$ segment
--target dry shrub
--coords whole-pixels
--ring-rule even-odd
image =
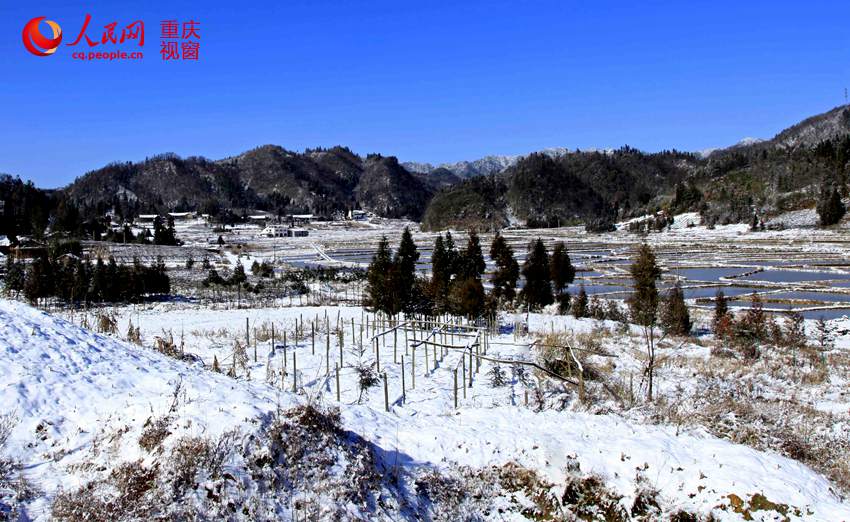
[[[97,332],[103,334],[118,334],[117,318],[114,313],[99,311],[95,313],[96,318]]]
[[[252,477],[279,488],[285,488],[303,495],[308,503],[316,501],[322,496],[330,496],[343,504],[369,505],[374,503],[374,493],[381,485],[381,478],[376,469],[376,457],[371,447],[363,439],[353,438],[342,428],[339,410],[335,408],[323,411],[310,404],[294,408],[274,417],[270,422],[245,450],[244,457]],[[340,515],[330,506],[320,506],[321,517],[332,518]]]
[[[582,476],[572,473],[568,478],[561,501],[565,509],[575,517],[584,520],[603,520],[611,522],[617,522],[630,520],[629,515],[620,504],[621,496],[608,489],[600,475],[593,474]]]
[[[576,359],[581,363],[581,373],[585,380],[601,380],[603,373],[602,369],[590,360],[589,356],[591,352],[603,352],[600,334],[595,329],[594,333],[586,334],[571,335],[564,333],[551,333],[539,338],[537,346],[539,363],[543,366],[554,373],[567,377],[576,378],[580,372]],[[572,347],[575,358],[570,354],[568,346]]]
[[[156,489],[158,469],[145,467],[140,460],[121,464],[106,478],[93,481],[74,491],[61,491],[56,495],[51,510],[52,519],[69,522],[82,520],[94,522],[109,522],[129,520],[148,520],[153,518],[162,507],[165,500],[157,495]]]
[[[144,424],[142,434],[139,440],[139,445],[148,452],[152,452],[156,449],[161,447],[162,443],[168,435],[170,435],[169,427],[177,410],[179,403],[179,395],[182,388],[182,382],[179,382],[172,393],[172,401],[166,414],[155,418],[150,416]]]
[[[18,420],[13,413],[0,414],[0,520],[24,520],[24,515],[19,509],[22,503],[32,499],[37,493],[36,489],[22,474],[22,465],[16,459],[3,457],[4,450],[12,431]]]

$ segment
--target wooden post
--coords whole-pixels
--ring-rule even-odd
[[[466,382],[466,372],[467,370],[466,365],[466,361],[465,357],[462,358],[463,366],[462,365],[463,371],[462,375],[463,379],[463,382]],[[466,388],[464,385],[463,392],[463,397],[465,400],[466,396]],[[471,366],[470,368],[470,373],[471,371]],[[455,372],[457,371],[455,368]]]
[[[395,328],[393,331],[394,338],[393,340],[393,344],[394,364],[398,363],[397,356],[397,331]]]
[[[428,353],[428,349],[427,345],[423,345],[424,349],[425,359],[425,369],[424,376],[427,376],[429,367]]]
[[[246,347],[251,345],[250,344],[249,323],[249,318],[246,317]]]
[[[336,397],[338,402],[340,402],[340,367],[337,363],[335,370],[336,368]]]
[[[528,406],[528,390],[526,387],[524,390],[524,403],[527,408]]]
[[[297,390],[297,371],[296,352],[297,351],[293,350],[293,368],[292,372],[293,376],[293,386],[292,390],[294,394]]]
[[[473,360],[472,351],[472,347],[470,347],[469,352],[469,366],[471,369]],[[473,382],[472,383],[473,374],[470,370],[469,375],[469,386],[471,389]]]
[[[434,369],[436,372],[438,360],[437,359],[437,347],[435,343],[433,346],[432,344],[433,350],[433,357]]]
[[[326,376],[329,375],[330,370],[329,353],[329,341],[326,347]]]
[[[411,372],[412,384],[411,389],[415,389],[415,347],[416,346],[412,347],[411,368]]]
[[[404,334],[405,340],[404,338],[405,346],[405,355],[408,355],[408,346],[409,348],[408,339],[408,334],[407,327],[405,326],[404,330]]]
[[[404,355],[402,355],[401,358],[401,372],[402,394],[402,403],[403,405],[406,400],[406,393],[405,374],[404,359]]]
[[[374,345],[375,353],[377,368],[376,368],[378,373],[380,373],[380,359],[379,344],[377,338],[375,338]]]
[[[354,322],[354,318],[352,316],[351,320],[352,346],[355,342],[355,338],[356,340],[355,333]]]
[[[457,368],[453,369],[454,395],[454,408],[457,409],[458,405],[458,381]]]
[[[311,333],[312,351],[312,355],[315,355],[315,322],[314,322],[312,323],[311,324]]]
[[[384,382],[384,388],[385,404],[385,408],[388,413],[390,410],[389,406],[388,389],[388,381],[387,374],[385,373],[383,374]]]

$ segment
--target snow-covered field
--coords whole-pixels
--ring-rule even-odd
[[[226,233],[226,247],[219,249],[213,231],[200,223],[178,224],[185,247],[109,246],[120,259],[166,257],[180,300],[82,311],[56,310],[50,315],[9,299],[0,303],[0,516],[11,511],[25,519],[90,519],[265,519],[507,520],[536,519],[681,520],[850,520],[850,323],[842,308],[850,302],[847,229],[792,228],[754,233],[743,225],[703,227],[695,214],[679,215],[668,231],[643,237],[623,232],[591,236],[579,228],[503,231],[521,259],[529,240],[565,241],[587,292],[616,300],[626,296],[630,255],[641,240],[652,244],[665,271],[662,288],[682,279],[698,335],[687,339],[666,338],[660,343],[654,402],[645,399],[643,342],[639,330],[624,324],[545,313],[529,315],[525,333],[526,315],[501,314],[499,331],[486,333],[487,357],[479,360],[483,330],[407,323],[396,330],[357,306],[307,306],[323,296],[354,302],[363,285],[312,285],[311,297],[239,301],[247,307],[193,292],[205,270],[184,268],[188,256],[226,272],[239,261],[247,268],[255,261],[270,261],[279,266],[363,266],[383,234],[396,242],[406,222],[315,224],[306,238],[262,238],[257,227],[238,227]],[[755,362],[720,356],[717,342],[708,332],[710,299],[718,288],[739,299],[730,305],[747,306],[749,293],[760,292],[768,310],[804,310],[810,346],[818,345],[814,318],[826,310],[837,335],[834,348],[793,353],[766,346]],[[580,392],[576,376],[564,383],[525,363],[541,363],[547,342],[575,346],[587,375]],[[412,227],[425,272],[434,235]],[[116,320],[110,333],[94,334],[105,317]],[[788,223],[809,223],[802,212]],[[454,241],[462,247],[466,236],[459,230]],[[491,236],[481,235],[485,253]],[[12,430],[4,445],[4,425]]]
[[[791,520],[850,520],[850,505],[840,499],[831,481],[797,461],[718,438],[699,427],[653,424],[613,411],[606,413],[577,403],[575,389],[531,371],[524,377],[503,363],[504,384],[494,385],[493,362],[484,361],[470,388],[459,391],[458,408],[454,409],[454,368],[462,372],[468,361],[461,350],[448,350],[434,366],[433,349],[420,344],[413,370],[411,347],[405,359],[406,397],[401,396],[403,336],[398,336],[394,362],[391,334],[379,341],[380,368],[387,376],[390,411],[385,411],[383,381],[366,392],[359,404],[356,367],[375,363],[375,353],[367,331],[362,352],[359,346],[360,327],[375,318],[354,307],[206,310],[190,304],[116,308],[120,334],[105,336],[88,332],[72,322],[7,300],[0,304],[0,383],[0,410],[13,413],[16,421],[4,453],[21,461],[24,476],[36,492],[20,508],[27,518],[49,519],[51,502],[60,494],[115,474],[123,463],[136,462],[144,469],[155,469],[190,436],[215,440],[234,428],[241,431],[233,446],[244,449],[251,438],[264,436],[269,417],[298,405],[339,406],[346,440],[362,441],[373,455],[378,473],[395,479],[378,481],[374,494],[380,508],[331,490],[321,491],[296,484],[287,486],[290,494],[229,518],[295,518],[301,506],[319,505],[313,516],[376,519],[466,518],[519,519],[534,500],[500,485],[481,500],[426,495],[422,477],[434,470],[446,477],[460,477],[451,487],[462,497],[476,489],[470,471],[513,465],[538,473],[548,494],[560,498],[575,477],[598,476],[619,498],[616,503],[629,513],[642,490],[657,491],[657,501],[665,517],[680,510],[712,515],[721,520],[745,519],[735,508],[738,498],[746,505],[757,493],[780,505]],[[488,357],[521,361],[535,360],[530,338],[506,331],[489,339]],[[560,316],[532,315],[530,327],[533,332],[598,332],[606,324]],[[214,356],[225,372],[232,366],[235,341],[244,342],[246,317],[252,337],[261,332],[254,363],[254,341],[249,343],[244,367],[237,361],[236,379],[209,371]],[[621,372],[639,370],[626,335],[609,337],[604,346]],[[183,351],[198,355],[204,364],[166,357],[152,349],[155,336],[166,337],[164,330],[183,340]],[[253,479],[245,451],[227,455],[223,469],[247,492]],[[204,476],[182,502],[224,517],[209,497],[216,479]],[[162,447],[142,448],[143,437],[160,418],[168,419]],[[673,370],[659,375],[663,396],[674,396],[686,380]],[[328,324],[343,331],[340,402],[336,400],[335,368],[340,356],[339,334],[325,335]],[[431,338],[460,348],[471,340],[439,331]],[[130,321],[141,329],[142,347],[122,340]],[[342,483],[350,469],[338,461],[329,473]],[[763,507],[746,516],[773,521],[777,513]],[[282,381],[283,331],[287,331],[286,353],[289,360]],[[262,334],[274,323],[278,350]],[[693,344],[689,358],[707,359],[707,351]],[[306,333],[294,342],[296,326],[304,320]],[[317,324],[315,355],[309,327]],[[679,354],[684,348],[670,347],[669,355]],[[94,321],[76,314],[73,322]],[[503,316],[505,326],[518,318]],[[407,344],[414,345],[410,329]]]

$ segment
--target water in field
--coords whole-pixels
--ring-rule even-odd
[[[687,268],[672,270],[669,273],[685,278],[686,280],[699,281],[717,281],[723,278],[731,277],[749,272],[754,268],[742,267],[712,267],[710,268]]]
[[[740,278],[740,280],[755,281],[762,281],[776,283],[794,283],[814,281],[843,280],[850,280],[850,273],[836,272],[814,272],[794,270],[765,270]]]
[[[676,277],[681,280],[685,298],[691,300],[714,298],[719,289],[728,298],[744,297],[729,302],[731,307],[738,309],[752,306],[747,294],[760,293],[766,309],[779,311],[802,310],[816,306],[843,305],[850,302],[850,293],[828,292],[830,288],[850,288],[850,271],[835,270],[849,265],[840,255],[826,255],[822,258],[801,252],[783,254],[752,248],[744,250],[729,250],[717,244],[714,248],[690,249],[669,248],[656,250],[657,258],[664,269],[663,278],[657,282],[660,295],[665,296]],[[569,254],[577,270],[575,283],[568,287],[569,293],[576,295],[582,283],[588,295],[600,295],[607,298],[624,299],[633,291],[629,272],[634,248],[621,246],[609,248],[594,243],[589,249],[569,248]],[[337,261],[365,266],[371,261],[376,247],[372,244],[328,250],[326,255]],[[816,318],[822,315],[829,318],[850,314],[850,309],[803,310],[804,317]],[[431,270],[431,246],[421,249],[417,270],[426,276]],[[489,288],[490,273],[496,268],[488,254],[489,246],[485,240],[481,242],[488,273],[484,275],[485,285]],[[527,256],[524,242],[511,241],[520,266]],[[293,260],[295,266],[314,266],[325,262],[317,256]],[[824,292],[811,291],[813,285],[823,288]],[[551,253],[553,241],[546,240],[547,247]],[[459,248],[464,247],[465,239],[458,242]],[[522,288],[523,282],[521,278],[516,287]]]

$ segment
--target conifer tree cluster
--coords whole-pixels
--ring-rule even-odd
[[[472,318],[484,313],[487,302],[487,297],[481,280],[486,268],[478,234],[471,230],[466,246],[459,251],[456,247],[450,231],[446,233],[445,240],[441,234],[435,240],[434,250],[432,254],[432,274],[427,293],[430,300],[431,311],[438,314],[447,312]]]
[[[550,304],[554,301],[552,290],[550,261],[543,240],[539,238],[529,245],[529,251],[522,269],[522,274],[525,280],[525,284],[520,294],[520,298],[529,310],[538,310]]]
[[[846,208],[842,201],[841,196],[836,188],[825,185],[821,190],[820,198],[817,204],[817,212],[822,226],[828,226],[836,224],[842,219],[846,212]]]
[[[33,303],[42,298],[56,297],[70,303],[113,302],[139,302],[148,294],[166,294],[170,292],[170,281],[162,258],[158,258],[153,266],[145,266],[136,257],[131,265],[118,264],[112,256],[105,263],[101,257],[94,263],[87,259],[82,260],[75,256],[64,256],[52,259],[45,255],[33,260],[29,265],[7,258],[7,273],[13,277],[7,277],[6,286],[7,291],[21,293]]]
[[[665,332],[669,334],[682,336],[689,335],[692,325],[688,309],[685,303],[683,289],[682,291],[681,283],[677,281],[674,286],[669,290],[667,295],[664,300],[661,312],[661,325]]]
[[[517,298],[517,282],[521,272],[525,279],[525,285],[518,298],[531,309],[536,310],[554,302],[556,296],[564,309],[569,307],[568,285],[574,281],[575,273],[565,246],[561,243],[556,245],[552,257],[548,253],[543,242],[539,239],[530,245],[530,252],[521,270],[514,256],[513,250],[500,234],[496,233],[490,248],[490,256],[496,266],[491,278],[493,289],[488,297],[482,281],[486,266],[479,237],[475,231],[470,231],[465,247],[457,249],[451,232],[437,235],[431,257],[432,276],[427,280],[416,277],[415,268],[419,255],[409,230],[405,229],[397,251],[393,254],[386,236],[382,238],[367,272],[367,298],[369,306],[389,314],[417,312],[432,314],[448,313],[474,318],[514,302]]]
[[[497,231],[490,248],[490,256],[496,265],[496,269],[493,274],[491,281],[493,285],[492,296],[497,306],[503,303],[509,304],[513,302],[516,296],[516,287],[520,272],[519,265],[515,258],[513,249],[508,245],[503,236]]]
[[[392,315],[402,312],[410,313],[416,310],[420,291],[416,275],[416,265],[420,255],[410,233],[409,228],[405,227],[398,249],[394,256],[389,246],[389,242],[385,235],[378,244],[378,249],[374,255],[366,275],[367,283],[368,304],[374,309]]]

